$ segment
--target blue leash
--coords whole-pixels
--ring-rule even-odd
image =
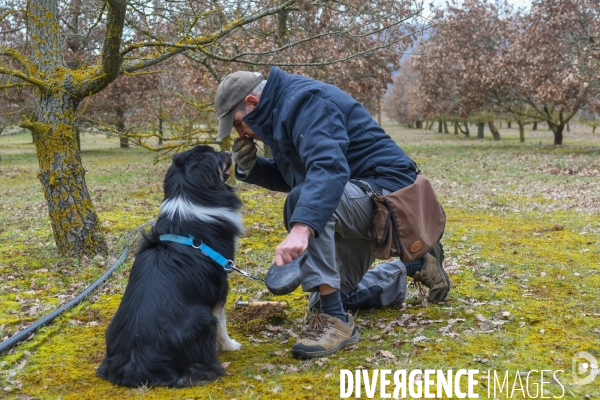
[[[244,276],[257,280],[264,281],[261,277],[251,274],[236,267],[234,261],[227,259],[219,253],[207,245],[201,242],[200,246],[195,246],[193,242],[195,238],[171,234],[164,234],[159,236],[159,240],[164,241],[168,241],[186,245],[199,250],[204,255],[209,258],[217,264],[221,266],[226,273],[230,273],[234,270],[240,273]]]

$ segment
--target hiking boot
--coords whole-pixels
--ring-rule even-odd
[[[337,318],[328,315],[324,313],[313,314],[310,322],[304,333],[303,337],[296,342],[292,347],[292,356],[301,359],[305,359],[317,357],[321,357],[335,353],[342,348],[348,345],[360,342],[360,335],[356,328],[355,324],[352,317],[348,312],[346,315],[349,322],[344,322]]]
[[[421,283],[429,288],[428,298],[430,302],[443,302],[447,297],[450,287],[450,282],[448,276],[443,267],[444,254],[442,245],[438,242],[434,246],[432,250],[423,257],[423,268],[414,274],[413,281]]]

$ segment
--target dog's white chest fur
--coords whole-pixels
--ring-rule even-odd
[[[160,210],[160,215],[172,219],[178,214],[180,218],[188,220],[192,219],[196,219],[207,222],[217,222],[218,219],[225,220],[236,226],[240,232],[244,231],[242,218],[240,213],[231,210],[227,208],[219,207],[207,207],[191,203],[190,201],[182,198],[166,199],[162,204]]]

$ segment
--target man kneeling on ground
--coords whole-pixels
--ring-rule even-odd
[[[224,78],[217,89],[215,106],[219,122],[219,139],[223,139],[235,128],[240,137],[248,139],[236,141],[232,147],[236,179],[275,191],[289,192],[284,207],[284,222],[289,235],[276,247],[274,261],[278,266],[291,262],[307,250],[309,256],[302,268],[302,290],[310,292],[309,307],[318,309],[302,337],[292,346],[292,355],[297,358],[321,357],[336,352],[344,346],[358,342],[360,336],[349,310],[378,307],[404,302],[408,276],[428,287],[430,301],[444,301],[450,289],[450,282],[442,264],[443,250],[440,242],[422,258],[406,265],[398,259],[368,270],[374,261],[368,232],[373,206],[371,198],[350,180],[357,179],[367,183],[374,191],[385,195],[410,185],[416,180],[416,165],[373,119],[362,105],[337,87],[297,75],[291,75],[273,66],[267,81],[258,72],[238,71]],[[254,140],[261,140],[271,148],[273,158],[257,157]]]

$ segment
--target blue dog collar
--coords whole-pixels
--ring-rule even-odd
[[[234,262],[225,258],[221,254],[214,250],[210,247],[203,243],[198,246],[194,245],[192,237],[186,237],[178,235],[170,234],[159,235],[159,240],[164,241],[169,241],[189,246],[195,248],[199,250],[206,256],[212,260],[219,265],[228,273],[232,272],[232,267],[234,266]]]

